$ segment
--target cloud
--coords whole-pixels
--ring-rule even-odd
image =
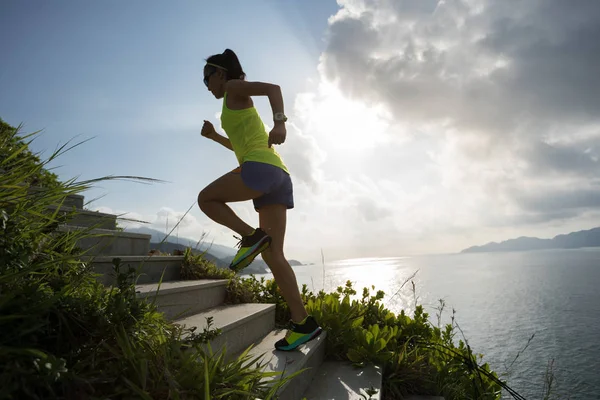
[[[95,211],[116,215],[120,218],[117,221],[120,226],[129,229],[143,226],[167,233],[171,231],[177,224],[179,226],[170,234],[174,237],[177,235],[195,240],[200,240],[205,233],[210,233],[212,237],[219,236],[222,234],[220,227],[210,223],[203,215],[199,218],[194,215],[196,210],[186,214],[186,211],[177,211],[167,207],[162,207],[153,214],[144,214],[102,206],[100,207],[91,207]]]
[[[457,251],[471,245],[523,235],[551,236],[600,224],[600,183],[598,167],[600,156],[600,31],[600,4],[595,0],[560,1],[556,0],[338,0],[340,10],[331,17],[318,67],[320,80],[311,91],[297,95],[285,145],[277,148],[292,171],[296,208],[288,214],[287,249],[295,259],[319,259],[321,247],[328,259],[370,256],[391,256],[424,252]],[[231,240],[231,232],[200,216],[186,222],[185,229],[202,231],[201,227],[211,227],[215,240]],[[232,206],[248,223],[258,223],[250,202]],[[159,226],[180,214],[164,210],[164,214],[149,216]]]
[[[532,1],[525,4],[495,0],[474,4],[464,1],[443,1],[426,4],[416,1],[340,1],[344,9],[331,21],[329,40],[321,68],[328,79],[336,82],[347,97],[384,104],[397,119],[417,123],[437,123],[455,128],[457,134],[495,135],[487,144],[493,146],[510,138],[514,130],[527,126],[531,128],[530,135],[543,136],[545,129],[557,122],[597,122],[600,114],[600,82],[595,71],[600,70],[600,8],[595,1],[579,1],[577,5],[556,1]]]
[[[557,188],[549,192],[530,192],[526,194],[520,193],[516,196],[517,201],[521,204],[524,209],[539,212],[552,213],[556,210],[563,210],[566,212],[573,212],[579,209],[600,209],[600,185],[596,185],[595,187],[581,188],[575,191],[568,188]]]
[[[600,145],[600,137],[583,142],[579,142],[567,144],[552,144],[544,142],[538,142],[532,145],[523,155],[530,165],[530,173],[538,175],[543,175],[556,174],[569,175],[574,178],[589,179],[597,177],[600,171],[600,164],[598,160]]]
[[[424,134],[432,144],[426,158],[412,163],[414,169],[431,168],[431,162],[436,165],[423,186],[429,187],[431,195],[445,199],[421,198],[421,205],[454,206],[440,222],[451,225],[452,213],[459,212],[475,226],[502,219],[517,221],[519,215],[533,223],[545,222],[543,214],[551,218],[575,216],[572,205],[576,203],[578,212],[583,213],[599,206],[596,201],[573,200],[594,198],[585,185],[598,174],[598,147],[600,143],[600,52],[600,4],[594,1],[561,2],[557,0],[521,2],[498,0],[491,1],[339,0],[341,10],[330,19],[327,47],[321,58],[320,69],[325,80],[335,85],[348,99],[382,107],[391,121],[385,135],[401,140],[395,150],[380,146],[375,152],[388,163],[389,169],[406,169],[407,164],[386,155],[405,148],[416,149]],[[529,186],[552,201],[524,201]],[[568,196],[554,186],[556,178],[574,193]],[[540,212],[531,218],[532,206]],[[464,210],[463,199],[471,211]]]
[[[292,122],[287,125],[287,135],[285,143],[282,147],[276,149],[281,155],[285,163],[294,179],[294,183],[299,182],[306,184],[313,190],[318,190],[320,181],[322,181],[322,174],[321,165],[325,159],[325,154],[319,146],[314,137],[305,134]]]

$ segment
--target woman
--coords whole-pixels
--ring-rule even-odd
[[[275,349],[289,351],[317,337],[322,331],[313,317],[308,315],[302,301],[295,275],[283,252],[287,210],[294,207],[292,182],[287,168],[279,155],[272,146],[284,143],[286,136],[285,118],[282,94],[279,86],[267,83],[245,81],[245,74],[235,53],[227,48],[223,53],[209,57],[204,68],[204,82],[210,92],[218,99],[223,99],[221,123],[227,137],[218,134],[211,123],[205,120],[202,129],[202,135],[219,143],[234,152],[240,166],[214,181],[199,193],[198,203],[202,211],[214,221],[231,229],[240,235],[239,249],[230,266],[232,270],[237,272],[248,266],[259,253],[271,270],[291,313],[292,326],[284,338],[275,343]],[[226,203],[253,200],[254,207],[259,215],[259,227],[255,229],[240,219]],[[274,127],[268,134],[252,100],[252,96],[268,96],[274,117]]]

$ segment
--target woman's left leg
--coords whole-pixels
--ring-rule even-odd
[[[276,350],[290,351],[320,335],[322,330],[315,319],[307,313],[302,300],[295,274],[285,257],[283,249],[286,226],[286,220],[287,206],[280,204],[271,204],[263,206],[259,209],[260,226],[272,239],[271,246],[262,253],[263,260],[267,263],[284,298],[290,309],[293,324],[286,336],[275,343]]]

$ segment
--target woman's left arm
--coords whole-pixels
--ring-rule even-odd
[[[284,109],[283,98],[280,86],[275,84],[260,82],[251,82],[235,79],[227,82],[226,86],[226,90],[229,94],[233,94],[239,96],[245,96],[249,97],[256,96],[268,96],[273,112],[274,113],[283,113]]]

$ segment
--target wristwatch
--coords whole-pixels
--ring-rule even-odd
[[[286,122],[287,120],[287,118],[283,112],[276,112],[278,113],[274,113],[274,121],[281,121]]]

